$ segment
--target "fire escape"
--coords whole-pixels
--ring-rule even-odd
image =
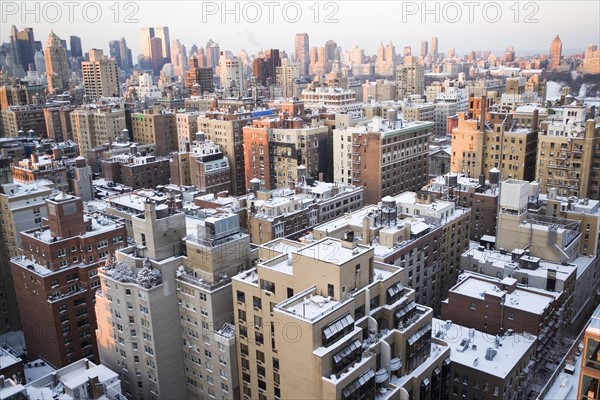
[[[568,190],[567,195],[578,195],[579,183],[579,175],[572,163],[577,160],[581,160],[582,152],[570,139],[569,143],[562,143],[554,162],[550,162],[547,167],[548,169],[553,171],[552,175],[552,179],[548,179],[548,185]]]
[[[360,133],[353,138],[352,149],[352,172],[353,180],[352,178],[353,183],[357,183],[361,181],[360,174],[361,155],[360,153],[361,145],[360,141],[361,135]],[[365,147],[366,145],[366,139],[365,141]]]

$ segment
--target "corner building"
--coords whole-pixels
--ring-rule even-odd
[[[402,268],[374,261],[374,248],[356,243],[350,232],[344,240],[327,238],[308,245],[281,239],[260,246],[258,267],[233,277],[234,307],[237,330],[239,377],[243,398],[346,399],[403,398],[425,399],[447,396],[449,373],[449,346],[431,337],[432,309],[414,303],[414,290],[404,288],[400,282],[404,273]]]

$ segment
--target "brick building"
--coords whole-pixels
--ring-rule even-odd
[[[434,125],[432,122],[406,122],[398,120],[395,112],[391,112],[385,119],[376,117],[364,124],[342,129],[335,129],[333,135],[334,157],[334,180],[364,186],[366,204],[375,204],[387,195],[393,196],[408,190],[420,190],[428,181],[428,140]]]
[[[56,367],[61,367],[85,357],[98,361],[96,322],[94,306],[94,292],[101,285],[97,276],[97,267],[113,252],[126,242],[126,229],[122,222],[101,214],[84,215],[82,199],[61,193],[45,201],[48,217],[46,226],[22,232],[22,243],[23,255],[11,259],[11,267],[28,354],[31,359],[41,358]]]
[[[146,156],[136,155],[117,155],[101,161],[103,174],[106,179],[110,181],[128,186],[134,189],[147,188],[154,188],[158,185],[165,185],[170,183],[170,163],[169,158],[164,157]]]

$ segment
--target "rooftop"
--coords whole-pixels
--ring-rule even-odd
[[[509,252],[502,252],[495,250],[480,250],[478,242],[471,242],[470,249],[463,253],[463,257],[469,257],[473,260],[479,263],[486,263],[498,268],[512,268],[528,275],[537,277],[546,278],[549,270],[556,271],[557,279],[564,280],[577,269],[577,265],[565,265],[548,261],[540,260],[538,269],[520,269],[518,261],[512,261],[512,254]],[[589,260],[589,256],[584,258]]]
[[[357,134],[374,132],[378,133],[382,133],[382,138],[390,137],[400,134],[404,134],[422,130],[428,130],[434,128],[434,122],[414,121],[405,121],[401,120],[393,121],[384,119],[380,117],[376,117],[371,120],[364,123],[358,124],[352,127],[348,127],[337,131],[341,133],[355,133]]]
[[[341,240],[332,238],[326,238],[301,248],[292,251],[292,253],[296,253],[320,261],[338,265],[340,266],[370,251],[372,249],[368,246],[358,245],[353,248],[344,247]]]
[[[13,365],[21,363],[22,361],[21,359],[14,355],[8,350],[7,350],[0,348],[0,368],[4,369]]]
[[[67,393],[75,393],[79,394],[79,389],[92,379],[97,379],[99,384],[105,386],[106,391],[109,396],[105,395],[101,396],[98,400],[103,400],[108,399],[111,394],[117,394],[120,390],[120,383],[118,374],[103,365],[96,365],[90,362],[86,359],[82,359],[63,368],[54,372],[54,369],[43,374],[38,378],[26,385],[27,395],[32,399],[50,399],[71,400],[75,398]],[[68,392],[64,389],[69,389]]]
[[[485,295],[489,295],[499,297],[505,297],[504,307],[509,308],[518,309],[524,311],[541,315],[553,302],[560,294],[553,292],[543,291],[539,289],[528,288],[528,290],[519,289],[518,287],[511,293],[500,289],[497,285],[503,284],[499,279],[473,275],[469,273],[465,273],[459,276],[459,281],[455,286],[450,289],[450,292],[477,299],[484,299]]]
[[[92,214],[87,214],[83,217],[86,222],[91,222],[91,229],[85,232],[80,236],[93,236],[112,231],[122,226],[122,222],[104,213],[95,212]],[[37,229],[22,232],[21,234],[36,238],[37,239],[47,243],[53,243],[62,240],[67,240],[71,238],[55,238],[52,236],[50,228],[47,226],[41,229]]]
[[[316,287],[313,286],[276,305],[274,309],[294,316],[305,321],[312,323],[331,313],[343,305],[352,300],[352,296],[340,301],[333,300],[329,297],[325,297],[316,293]],[[354,322],[353,318],[350,316],[353,324]]]
[[[536,343],[537,337],[527,334],[514,334],[494,337],[487,334],[452,323],[435,318],[432,322],[432,336],[447,342],[451,348],[450,355],[451,361],[503,379],[507,377],[524,355],[528,353]],[[495,353],[493,357],[488,356]]]
[[[7,196],[10,198],[17,198],[21,196],[25,196],[27,197],[51,191],[55,183],[45,179],[40,180],[36,180],[35,182],[25,183],[9,183],[1,185],[1,190],[2,194]]]

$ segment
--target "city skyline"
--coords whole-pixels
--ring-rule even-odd
[[[362,47],[367,55],[376,54],[379,44],[391,41],[398,49],[411,45],[414,54],[418,54],[421,41],[437,35],[440,39],[439,53],[444,53],[453,46],[459,56],[473,50],[488,50],[497,54],[512,45],[518,55],[548,54],[551,40],[558,34],[563,42],[563,55],[583,52],[588,44],[600,42],[598,35],[599,23],[595,17],[600,11],[600,4],[589,1],[568,2],[568,6],[552,2],[521,2],[515,3],[475,2],[479,5],[471,9],[459,2],[430,2],[424,7],[418,2],[393,3],[386,1],[371,2],[372,7],[362,9],[358,3],[348,1],[307,3],[279,2],[281,8],[269,8],[265,2],[228,2],[228,10],[216,2],[195,3],[183,1],[169,3],[170,7],[181,12],[161,13],[159,3],[146,1],[107,4],[90,2],[81,3],[81,8],[70,9],[60,2],[55,9],[32,5],[26,10],[22,3],[4,3],[2,21],[5,27],[0,33],[2,42],[8,41],[11,26],[16,25],[19,30],[29,26],[35,30],[37,40],[44,40],[51,31],[64,39],[73,34],[80,35],[84,51],[94,48],[108,49],[109,41],[125,36],[135,59],[143,52],[140,47],[141,27],[168,26],[172,40],[178,39],[189,49],[194,43],[202,47],[211,38],[223,48],[236,52],[243,49],[251,55],[268,48],[278,48],[286,50],[290,56],[294,49],[294,35],[303,31],[309,34],[311,47],[321,46],[329,39],[333,39],[344,51],[356,45]],[[565,13],[578,15],[576,22],[563,19]],[[404,27],[396,33],[390,33],[392,27]],[[84,35],[95,25],[94,35]],[[96,24],[86,23],[84,19],[97,20]],[[273,31],[282,32],[273,36]]]

